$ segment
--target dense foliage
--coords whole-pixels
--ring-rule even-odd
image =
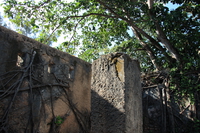
[[[199,83],[200,59],[200,2],[197,0],[118,0],[75,0],[72,2],[67,2],[59,0],[42,0],[38,2],[31,0],[27,0],[23,2],[17,2],[17,0],[6,0],[3,5],[5,12],[12,22],[22,27],[29,27],[32,33],[36,33],[37,40],[46,43],[53,41],[57,41],[58,36],[62,34],[66,35],[66,37],[70,36],[70,40],[61,44],[58,48],[67,52],[78,55],[81,58],[87,61],[91,61],[99,57],[99,55],[117,51],[126,53],[135,58],[140,59],[143,72],[150,71],[168,69],[171,73],[172,80],[172,85],[180,95],[190,92],[198,91],[200,86]],[[168,3],[178,4],[178,8],[171,10],[165,5]]]
[[[31,27],[32,31],[33,32],[37,33],[37,40],[46,43],[49,41],[57,41],[57,37],[62,34],[66,34],[70,33],[71,37],[70,41],[64,43],[59,47],[69,53],[78,54],[79,57],[89,61],[96,58],[101,54],[115,51],[127,53],[141,60],[144,70],[149,70],[175,67],[181,67],[181,69],[196,68],[199,66],[199,35],[200,37],[199,28],[200,6],[197,0],[189,1],[173,0],[155,1],[151,0],[147,1],[125,0],[112,0],[108,1],[102,0],[77,0],[73,2],[63,2],[59,0],[45,0],[37,2],[31,0],[23,2],[18,2],[15,0],[7,0],[4,4],[5,11],[12,22],[22,27]],[[180,6],[175,10],[170,11],[165,5],[169,1]]]

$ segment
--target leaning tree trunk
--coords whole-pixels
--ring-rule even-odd
[[[136,37],[140,42],[140,43],[145,50],[148,55],[149,56],[152,63],[156,68],[156,70],[161,70],[161,66],[157,63],[156,62],[156,57],[154,53],[151,49],[143,40],[140,34],[139,32],[138,34],[138,31],[132,27],[132,29],[134,33],[136,36]]]
[[[158,21],[154,21],[156,20],[152,18],[155,18],[155,14],[152,13],[151,10],[153,8],[154,0],[148,0],[147,2],[149,9],[149,15],[152,20],[154,23],[156,27],[156,31],[158,38],[165,47],[171,54],[173,58],[174,58],[178,61],[180,61],[180,55],[174,46],[171,44],[163,30],[159,24]]]

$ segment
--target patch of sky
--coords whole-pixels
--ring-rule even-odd
[[[1,4],[5,3],[5,0],[0,0],[0,20],[0,25],[10,29],[14,31],[19,31],[19,29],[24,30],[23,28],[19,27],[18,27],[14,24],[9,21],[9,18],[6,18],[5,15],[3,7],[3,5],[1,5]],[[70,35],[65,35],[61,34],[63,35],[59,36],[57,40],[58,40],[58,41],[51,44],[52,47],[56,47],[62,43],[62,42],[69,41],[71,37],[70,37],[72,35],[68,34]],[[37,34],[24,34],[27,36],[33,38],[35,38],[35,36],[39,35]],[[35,2],[36,4],[42,1],[40,0],[35,0]],[[66,0],[66,2],[72,2],[75,0]],[[23,2],[26,0],[18,0],[18,2]],[[67,37],[65,36],[69,36],[69,37]]]
[[[180,6],[182,5],[178,4],[174,4],[170,2],[165,5],[165,6],[169,8],[169,11],[171,11],[175,10]],[[129,27],[128,32],[130,35],[131,36],[133,36],[135,34],[131,31],[133,30]]]
[[[168,7],[170,11],[177,9],[177,8],[182,5],[178,4],[174,4],[170,2],[166,4],[166,7]]]

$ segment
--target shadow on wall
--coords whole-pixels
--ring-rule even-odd
[[[86,102],[91,102],[88,100],[83,98],[75,104],[74,101],[78,99],[76,96],[77,92],[79,92],[85,96],[87,95],[87,91],[90,95],[90,89],[88,84],[88,88],[85,87],[79,82],[82,86],[82,90],[75,90],[72,85],[76,83],[77,84],[76,79],[72,78],[75,77],[73,72],[70,68],[79,68],[73,64],[75,63],[67,62],[62,62],[53,56],[49,58],[57,64],[51,65],[49,60],[46,61],[45,55],[41,56],[39,52],[38,53],[34,52],[30,54],[27,52],[25,53],[14,53],[15,57],[12,54],[11,59],[8,58],[5,63],[1,62],[2,66],[0,66],[2,74],[0,74],[0,133],[15,133],[24,132],[28,133],[33,132],[38,132],[47,133],[64,132],[75,133],[79,132],[88,133],[90,128],[89,119],[90,109],[90,105],[88,108]],[[88,77],[84,78],[84,82],[90,81]],[[12,67],[5,67],[8,63],[12,65]],[[70,61],[76,61],[72,56]],[[45,63],[49,61],[49,64]],[[78,77],[77,81],[79,81]]]
[[[186,109],[183,113],[180,109],[178,105],[172,100],[170,103],[166,104],[164,102],[165,99],[163,99],[161,89],[155,88],[149,88],[147,89],[143,89],[143,125],[144,133],[199,133],[199,129],[195,128],[195,126],[192,120],[188,118],[186,113],[191,113],[189,114],[190,116],[193,112],[190,111]],[[170,106],[167,105],[171,104],[170,105]]]
[[[91,105],[91,124],[92,122],[91,129],[91,133],[125,133],[124,128],[125,130],[125,115],[124,113],[120,111],[111,104],[106,100],[104,99],[100,96],[94,91],[92,90],[91,98],[92,96]]]
[[[24,132],[29,133],[38,132],[45,133],[49,132],[74,133],[80,132],[84,133],[88,133],[90,129],[90,118],[90,86],[91,64],[68,54],[50,47],[25,36],[19,34],[15,32],[0,26],[0,53],[2,53],[0,60],[0,129],[0,133],[20,133]]]
[[[178,105],[174,103],[172,103],[171,107],[170,107],[163,103],[162,98],[160,95],[161,91],[157,88],[150,88],[148,89],[143,89],[143,133],[198,133],[199,131],[193,126],[195,126],[192,120],[186,117],[187,116],[183,113],[179,113],[181,112]],[[92,90],[91,94],[92,98],[91,104],[91,124],[92,122],[91,129],[91,133],[125,133],[125,113],[122,112],[100,96],[96,92]]]

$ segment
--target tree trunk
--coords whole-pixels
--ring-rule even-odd
[[[168,40],[166,35],[160,26],[158,22],[159,21],[157,21],[154,19],[152,18],[155,18],[155,14],[152,13],[151,10],[153,7],[153,2],[154,4],[153,0],[148,0],[147,2],[149,9],[149,15],[152,20],[154,23],[156,27],[156,32],[158,36],[158,38],[161,42],[172,55],[172,58],[174,58],[178,61],[180,61],[180,56],[178,52],[174,46],[172,45],[171,44],[169,40]]]
[[[141,36],[138,32],[137,30],[132,27],[132,29],[134,33],[136,36],[136,37],[140,42],[140,43],[146,51],[150,58],[153,65],[155,66],[156,70],[157,72],[157,70],[161,70],[161,66],[156,63],[156,55],[155,57],[154,53],[148,45],[141,40],[143,40]]]
[[[139,33],[145,37],[150,41],[152,45],[162,52],[162,54],[166,57],[167,61],[172,62],[173,62],[172,58],[167,54],[165,49],[158,43],[160,42],[158,42],[153,38],[150,36],[144,31],[138,27],[132,22],[128,21],[128,22],[132,28],[133,28],[139,32],[137,33]]]
[[[156,29],[156,31],[158,35],[158,38],[161,42],[168,50],[172,55],[172,57],[179,61],[180,61],[180,56],[176,49],[172,46],[170,42],[167,38],[167,37],[164,32],[160,26],[156,21],[155,23],[157,31]]]

